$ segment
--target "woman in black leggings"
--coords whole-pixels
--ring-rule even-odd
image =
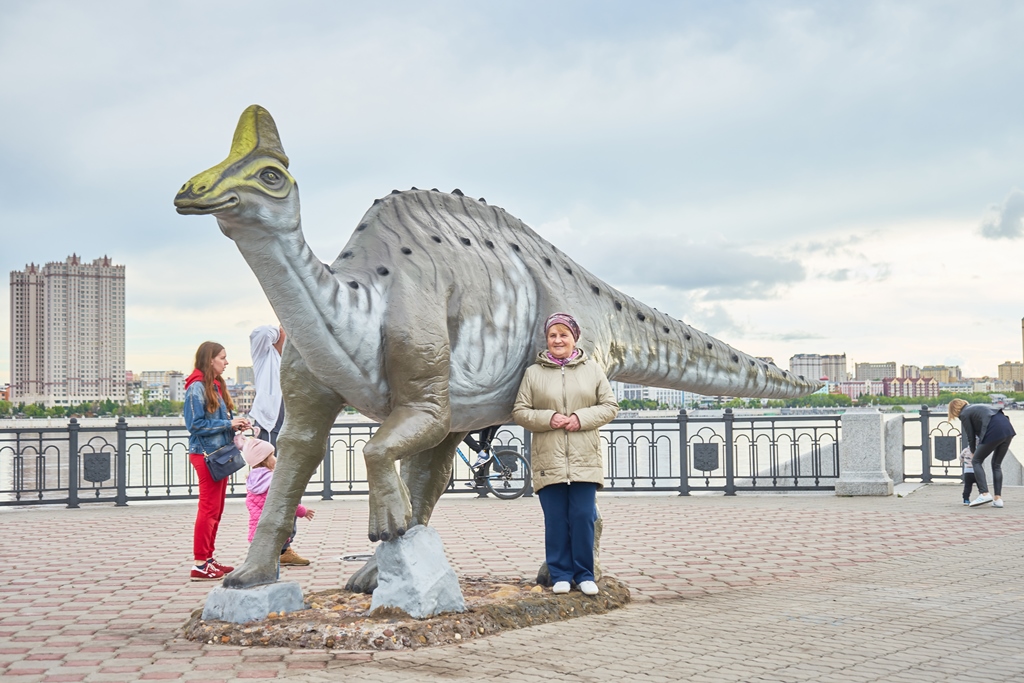
[[[955,399],[949,403],[948,413],[950,420],[959,417],[968,446],[973,452],[973,467],[979,495],[969,506],[974,507],[990,503],[995,507],[1004,507],[1001,496],[1002,478],[1001,464],[1007,452],[1015,432],[1009,420],[1000,408],[981,404],[972,405],[962,399]],[[993,456],[991,463],[994,497],[989,492],[983,467],[983,462],[989,455]]]

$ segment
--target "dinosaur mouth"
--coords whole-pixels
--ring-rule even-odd
[[[221,201],[213,204],[205,204],[193,201],[176,199],[175,203],[177,213],[184,215],[202,215],[216,213],[231,208],[240,202],[237,196],[232,195]]]

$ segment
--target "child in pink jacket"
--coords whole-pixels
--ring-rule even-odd
[[[259,462],[254,464],[250,463],[252,468],[246,480],[246,503],[249,513],[249,528],[248,541],[252,541],[264,506],[276,463],[276,456],[272,452]],[[291,543],[297,531],[297,522],[293,527],[292,534],[286,542],[281,551],[280,566],[302,566],[309,565],[310,561],[298,555],[296,551],[291,547]],[[311,521],[314,517],[316,511],[299,504],[296,511],[296,518],[301,517]],[[243,450],[243,457],[249,460],[259,456],[250,454]],[[259,442],[264,445],[269,446],[268,442]]]

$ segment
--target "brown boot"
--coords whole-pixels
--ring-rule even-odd
[[[293,548],[289,547],[285,552],[280,555],[280,566],[306,566],[310,564],[309,560],[302,557],[295,552]]]

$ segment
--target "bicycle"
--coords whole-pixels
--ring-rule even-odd
[[[526,492],[530,478],[530,467],[528,461],[516,450],[508,448],[487,449],[488,459],[477,466],[473,465],[458,446],[456,452],[474,474],[475,481],[466,485],[478,488],[483,487],[500,499],[510,500],[520,497]]]

